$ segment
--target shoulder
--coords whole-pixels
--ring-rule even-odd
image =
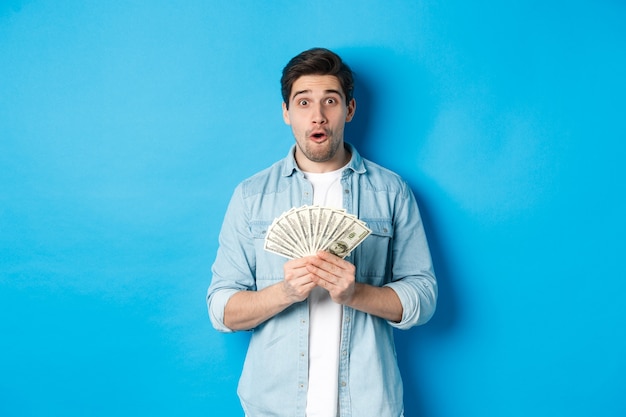
[[[407,188],[407,184],[401,176],[395,172],[389,169],[367,159],[363,159],[363,163],[366,171],[361,176],[362,185],[367,186],[379,191],[384,191],[400,193],[406,192]]]
[[[283,176],[282,172],[283,170],[284,162],[281,160],[245,179],[238,184],[237,188],[244,198],[267,192],[267,188],[272,184],[277,184]]]

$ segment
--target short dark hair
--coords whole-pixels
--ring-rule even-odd
[[[283,70],[281,80],[281,91],[283,100],[288,109],[292,86],[297,79],[305,75],[332,75],[337,77],[339,81],[346,99],[346,104],[352,100],[354,84],[352,71],[348,65],[335,53],[325,48],[312,48],[301,53],[290,60]]]

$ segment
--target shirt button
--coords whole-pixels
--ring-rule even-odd
[[[346,387],[346,385],[347,385],[345,381],[342,381],[341,384],[342,387]]]
[[[345,194],[349,194],[350,192],[350,190],[348,189],[346,189],[344,190]]]

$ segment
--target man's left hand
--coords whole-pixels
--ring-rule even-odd
[[[338,304],[348,304],[353,298],[355,291],[355,273],[356,269],[353,264],[343,259],[328,252],[320,251],[316,255],[307,258],[309,261],[306,267],[308,271],[312,274],[312,280],[319,286],[325,289],[329,292],[331,299]]]

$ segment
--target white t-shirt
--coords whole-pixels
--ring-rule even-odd
[[[339,352],[341,333],[342,306],[332,301],[327,290],[317,286],[311,293],[309,297],[309,381],[307,397],[306,417],[337,417]],[[342,168],[338,170],[326,173],[304,173],[306,178],[312,183],[314,192],[314,205],[338,208],[343,208],[343,191],[341,183]]]

